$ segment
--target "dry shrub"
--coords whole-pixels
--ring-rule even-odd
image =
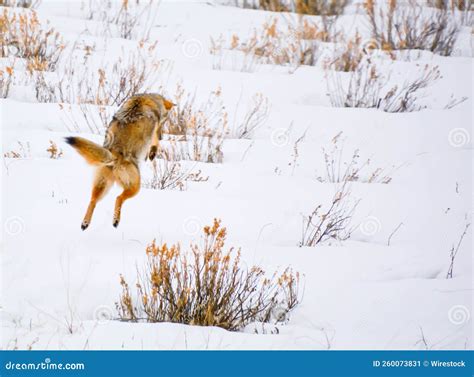
[[[269,108],[268,99],[261,94],[257,93],[250,100],[249,106],[242,119],[235,118],[232,134],[229,132],[228,115],[222,99],[222,92],[220,87],[210,93],[207,99],[201,103],[197,102],[195,93],[186,93],[182,86],[178,85],[174,95],[169,96],[177,104],[170,113],[163,129],[165,135],[164,142],[160,144],[159,158],[169,161],[191,160],[212,163],[221,163],[223,159],[223,145],[226,137],[250,138],[253,134],[264,122],[268,115]],[[239,100],[237,108],[241,105]]]
[[[0,6],[7,7],[16,7],[25,8],[36,9],[39,5],[41,2],[41,0],[0,0]]]
[[[428,5],[428,6],[435,7],[439,9],[447,9],[463,11],[471,11],[472,9],[472,0],[426,0]]]
[[[81,125],[85,125],[90,132],[102,134],[107,126],[114,111],[124,100],[135,94],[149,91],[157,82],[159,76],[166,68],[164,63],[155,59],[154,55],[156,44],[150,45],[140,43],[136,51],[121,54],[118,58],[97,64],[90,61],[90,53],[86,53],[81,59],[72,54],[69,60],[55,76],[54,78],[39,71],[33,72],[31,76],[34,83],[36,97],[39,102],[59,103],[66,116],[69,129],[79,132],[83,131]],[[80,112],[73,111],[70,104],[78,105]]]
[[[146,1],[134,0],[106,1],[98,0],[88,0],[87,4],[83,4],[86,14],[86,19],[97,21],[101,24],[101,28],[97,31],[102,35],[127,39],[136,39],[144,41],[149,39],[151,29],[157,16],[161,0],[144,0]]]
[[[225,136],[222,132],[214,132],[214,131],[207,136],[201,136],[197,133],[193,131],[192,133],[183,136],[167,135],[164,142],[160,143],[160,148],[158,152],[158,157],[168,161],[180,161],[184,160],[193,161],[198,161],[210,163],[223,163],[223,147]]]
[[[428,6],[434,7],[444,11],[450,11],[452,15],[458,19],[461,24],[473,28],[474,26],[474,9],[472,0],[427,0]]]
[[[191,169],[184,170],[179,162],[160,159],[155,159],[152,163],[153,177],[148,180],[144,180],[142,187],[149,189],[161,190],[172,189],[176,189],[183,191],[187,189],[187,184],[189,181],[196,182],[203,182],[208,181],[209,177],[207,176],[203,176],[201,170],[192,173]]]
[[[86,130],[91,133],[103,135],[108,126],[110,120],[117,109],[116,107],[91,105],[87,104],[79,104],[75,106],[68,104],[63,104],[59,103],[58,105],[60,109],[65,117],[64,121],[67,128],[70,132],[80,133]]]
[[[331,42],[329,41],[334,41],[334,37],[338,34],[335,30],[337,19],[343,14],[345,9],[349,2],[349,0],[294,0],[293,3],[294,3],[293,7],[297,13],[301,14],[316,15],[321,17],[321,24],[325,37],[324,41]]]
[[[334,195],[329,205],[324,208],[321,204],[317,205],[315,209],[308,215],[303,217],[303,222],[302,237],[300,242],[300,246],[309,246],[311,247],[329,240],[342,241],[349,239],[354,228],[351,224],[354,213],[360,201],[352,198],[350,188],[350,180],[346,180],[336,187]]]
[[[276,12],[290,12],[305,15],[320,16],[321,25],[320,26],[325,36],[324,41],[332,41],[335,34],[335,27],[337,19],[343,14],[345,9],[349,2],[349,0],[258,0],[258,3],[245,1],[241,3],[237,0],[235,4],[247,8],[259,9]]]
[[[453,277],[453,273],[455,261],[460,248],[465,236],[467,235],[469,227],[471,226],[471,222],[467,222],[465,225],[463,232],[460,237],[455,247],[454,243],[450,250],[450,264],[447,272],[446,279],[452,279]]]
[[[350,0],[292,0],[293,6],[297,13],[313,15],[328,16],[339,16],[344,13],[344,11]]]
[[[361,160],[359,149],[355,149],[348,160],[344,151],[344,145],[345,139],[342,138],[342,131],[332,138],[332,146],[330,150],[323,149],[323,156],[325,164],[325,172],[324,176],[318,176],[317,179],[320,182],[328,182],[332,183],[353,182],[378,183],[387,184],[391,182],[393,173],[399,168],[395,167],[389,170],[381,168],[371,168],[371,158]]]
[[[84,104],[91,104],[101,106],[118,106],[127,98],[137,93],[149,90],[152,85],[156,83],[161,66],[161,62],[154,59],[156,44],[149,46],[140,43],[136,51],[121,54],[117,59],[103,62],[101,65],[93,64],[86,55],[81,61],[72,56],[64,67],[63,71],[59,73],[56,81],[46,81],[43,74],[37,74],[34,80],[38,102],[54,102]]]
[[[270,108],[268,98],[261,93],[255,93],[250,100],[250,104],[247,111],[244,116],[242,120],[238,121],[235,119],[232,136],[241,139],[250,139],[253,135],[255,131],[263,125],[266,120],[267,120]],[[240,99],[237,108],[238,110],[240,103]]]
[[[258,0],[258,3],[253,5],[254,10],[255,9],[259,9],[268,11],[279,12],[289,12],[291,11],[290,4],[288,1],[282,0]]]
[[[226,47],[226,43],[225,38],[221,35],[219,38],[215,39],[211,37],[210,44],[210,53],[212,57],[212,69],[217,70],[227,70],[251,73],[255,72],[257,68],[258,58],[257,56],[246,51],[242,51]]]
[[[223,159],[223,153],[222,148],[224,140],[228,133],[228,114],[223,104],[221,88],[211,92],[206,101],[200,103],[196,103],[196,95],[191,93],[185,93],[184,88],[179,84],[174,95],[170,96],[176,104],[170,113],[162,131],[167,135],[167,143],[161,143],[158,157],[170,161],[190,160],[214,163],[221,163]]]
[[[338,16],[344,13],[345,8],[348,4],[350,0],[256,0],[252,1],[246,0],[241,1],[236,0],[234,4],[245,8],[258,9],[276,12],[293,12],[301,14],[324,16]]]
[[[237,331],[254,321],[269,322],[277,311],[290,312],[299,302],[300,275],[287,268],[280,276],[276,273],[268,277],[260,267],[247,268],[240,263],[240,251],[233,248],[225,250],[226,228],[222,227],[219,220],[214,220],[214,225],[204,227],[204,237],[200,244],[192,243],[188,252],[183,251],[179,243],[171,246],[166,244],[158,245],[154,242],[146,248],[147,260],[144,270],[138,273],[136,296],[132,295],[130,287],[122,275],[120,280],[122,291],[117,307],[120,319],[127,321],[171,322],[203,326],[217,326],[228,330]]]
[[[333,70],[346,72],[355,71],[367,55],[366,46],[362,46],[362,39],[359,33],[356,33],[354,37],[348,39],[342,43],[342,47],[336,48],[333,55],[325,61],[324,67],[327,69],[333,69]]]
[[[60,149],[54,141],[50,140],[49,142],[50,144],[47,150],[46,150],[49,154],[49,158],[52,159],[58,159],[62,157],[63,156],[63,152],[62,149]]]
[[[58,62],[64,50],[65,46],[61,36],[52,27],[41,25],[36,13],[33,11],[17,12],[9,11],[6,7],[0,15],[0,57],[11,57],[13,56],[27,60],[27,67],[29,71],[40,70],[55,70]]]
[[[10,90],[11,85],[13,80],[13,76],[14,72],[13,67],[9,66],[2,68],[0,68],[0,98],[7,98]]]
[[[447,9],[434,9],[428,12],[420,3],[414,0],[408,0],[403,2],[396,0],[388,0],[387,9],[384,8],[385,2],[376,5],[374,0],[365,0],[364,7],[366,11],[370,25],[372,37],[378,44],[380,48],[387,51],[411,49],[422,50],[427,50],[437,54],[448,56],[452,54],[459,32],[459,26],[452,16],[452,12]]]
[[[222,91],[220,87],[211,92],[205,101],[197,104],[196,97],[196,93],[186,92],[182,84],[177,84],[174,94],[170,96],[176,104],[173,109],[169,114],[166,124],[164,126],[164,132],[173,135],[186,135],[190,133],[196,133],[202,135],[207,135],[218,129],[226,128],[228,115],[224,106],[222,98]]]
[[[305,65],[315,65],[318,58],[318,41],[335,40],[335,36],[328,33],[316,23],[304,17],[299,17],[286,20],[286,27],[280,27],[278,18],[274,18],[264,23],[262,29],[253,31],[253,35],[247,40],[243,41],[235,34],[232,35],[229,43],[225,43],[222,37],[216,40],[211,39],[211,54],[221,54],[224,49],[239,51],[243,52],[245,56],[255,56],[258,63],[296,66]]]
[[[327,85],[329,96],[332,106],[339,107],[371,108],[380,109],[386,112],[406,112],[419,111],[427,106],[419,105],[419,99],[422,92],[436,82],[440,77],[440,72],[437,66],[433,66],[425,65],[417,77],[406,81],[400,86],[390,84],[390,74],[384,75],[370,59],[365,59],[358,66],[356,71],[345,73],[349,78],[344,83],[340,73],[328,72],[326,76]]]

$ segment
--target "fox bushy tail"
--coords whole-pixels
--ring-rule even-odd
[[[110,151],[99,145],[86,139],[79,137],[66,137],[65,141],[75,149],[89,164],[96,165],[101,165],[111,163],[113,159],[113,155]]]

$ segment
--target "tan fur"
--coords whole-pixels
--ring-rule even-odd
[[[113,158],[112,153],[108,150],[95,143],[83,138],[79,137],[74,137],[70,143],[87,162],[93,165],[99,165],[111,162]]]
[[[114,211],[113,226],[118,226],[121,215],[121,209],[124,202],[138,193],[140,188],[140,181],[139,160],[144,157],[153,160],[157,152],[162,133],[162,126],[169,110],[173,107],[173,103],[156,94],[140,94],[131,97],[124,102],[114,116],[108,127],[103,147],[80,137],[66,137],[66,142],[76,149],[80,155],[84,157],[88,163],[97,166],[90,202],[81,226],[84,231],[89,226],[97,202],[103,198],[114,183],[118,183],[123,189],[122,194],[117,197]]]

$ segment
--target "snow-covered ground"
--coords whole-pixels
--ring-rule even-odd
[[[443,77],[431,87],[423,99],[426,110],[408,113],[387,113],[373,109],[330,107],[323,68],[302,66],[295,70],[279,66],[260,65],[252,72],[212,68],[215,58],[209,52],[210,37],[244,35],[267,20],[271,13],[219,5],[209,1],[162,1],[150,34],[150,42],[157,41],[157,55],[171,64],[158,83],[171,94],[178,82],[189,92],[195,92],[197,101],[204,103],[210,92],[220,86],[231,126],[235,120],[237,104],[245,107],[256,92],[267,97],[271,108],[264,124],[248,139],[225,139],[222,164],[182,163],[210,178],[203,182],[189,182],[185,191],[143,189],[138,196],[125,203],[119,228],[112,228],[113,202],[120,189],[116,188],[98,205],[90,228],[82,233],[80,226],[89,198],[93,170],[62,140],[73,133],[64,108],[55,103],[37,103],[33,88],[15,84],[8,98],[0,100],[2,152],[25,150],[21,158],[4,158],[2,167],[1,332],[3,349],[381,349],[472,349],[473,249],[472,226],[464,238],[455,261],[453,279],[446,279],[452,245],[456,246],[466,225],[472,221],[473,130],[472,126],[473,62],[469,27],[461,31],[455,56],[443,57],[425,52],[413,60],[390,64],[394,78],[401,81],[424,64],[437,64]],[[127,323],[116,321],[115,303],[120,293],[119,274],[125,274],[133,282],[136,267],[145,260],[145,246],[153,240],[183,243],[199,239],[196,229],[211,223],[215,216],[228,228],[228,245],[242,246],[242,260],[270,271],[290,265],[305,276],[304,296],[285,324],[250,325],[242,332],[176,324]],[[346,159],[358,148],[362,159],[371,158],[370,169],[395,167],[389,184],[356,182],[351,184],[352,196],[360,200],[352,223],[357,225],[350,240],[300,248],[302,218],[320,204],[327,206],[334,192],[334,184],[317,180],[326,170],[322,148],[331,149],[332,139],[342,131]],[[80,2],[42,1],[37,11],[41,20],[48,20],[70,45],[79,40],[95,45],[99,60],[136,48],[137,41],[101,37],[98,24],[85,20]],[[355,10],[339,20],[348,29],[366,25]],[[51,139],[64,152],[60,159],[49,159],[47,149]],[[452,96],[468,99],[451,109],[443,108]],[[84,127],[80,136],[101,142],[103,136],[92,134]],[[150,167],[142,164],[145,176]]]

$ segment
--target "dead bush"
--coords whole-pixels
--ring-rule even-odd
[[[90,20],[98,21],[101,26],[97,33],[112,37],[118,37],[126,39],[137,39],[143,41],[149,40],[151,29],[157,16],[161,0],[144,0],[146,1],[134,0],[106,1],[93,0],[89,0],[86,4],[82,3],[86,14],[86,18]]]
[[[253,33],[247,40],[241,41],[239,37],[235,34],[231,35],[231,40],[227,43],[223,41],[223,37],[217,40],[211,39],[211,46],[210,50],[211,54],[222,54],[222,50],[230,50],[241,51],[246,56],[252,56],[256,57],[256,62],[266,64],[289,65],[295,67],[302,65],[315,65],[318,59],[318,41],[335,40],[335,35],[329,34],[321,27],[316,23],[308,19],[301,17],[286,19],[286,27],[279,27],[279,18],[274,18],[264,23],[262,29],[253,31]]]
[[[15,12],[8,10],[6,7],[0,15],[0,57],[14,57],[26,59],[28,66],[28,70],[47,70],[54,71],[66,45],[64,43],[60,34],[47,24],[45,26],[41,24],[35,11]]]
[[[50,144],[46,151],[48,152],[50,160],[51,159],[58,159],[62,157],[63,156],[63,152],[61,148],[59,148],[55,142],[51,140],[49,142]]]
[[[160,159],[156,159],[151,163],[152,167],[153,175],[151,179],[145,180],[142,185],[145,188],[158,190],[175,189],[182,191],[187,190],[187,183],[191,181],[194,182],[203,182],[208,181],[209,177],[207,176],[203,176],[201,170],[194,172],[189,169],[185,170],[179,162]]]
[[[68,128],[77,132],[83,131],[84,124],[91,133],[102,133],[107,126],[114,109],[120,105],[124,100],[135,94],[148,91],[156,84],[160,74],[166,69],[165,64],[155,59],[154,54],[156,45],[150,45],[140,44],[136,51],[124,53],[114,60],[106,60],[101,64],[91,63],[89,52],[79,58],[73,54],[64,66],[53,77],[40,71],[31,72],[31,76],[34,84],[36,97],[39,102],[60,103],[61,108],[65,113]],[[78,106],[79,113],[72,108],[71,104]]]
[[[86,131],[95,134],[103,135],[111,119],[117,108],[114,106],[102,106],[86,104],[79,104],[75,106],[68,104],[63,104],[59,103],[58,106],[63,112],[65,125],[70,132],[80,133]]]
[[[418,111],[426,107],[420,104],[419,100],[423,91],[436,82],[440,77],[440,72],[437,66],[433,66],[425,65],[419,73],[418,77],[405,81],[401,86],[390,84],[390,74],[384,75],[370,59],[364,59],[353,72],[345,73],[347,80],[343,81],[340,73],[334,72],[327,72],[326,79],[329,97],[332,106],[339,107],[371,108],[380,109],[387,112],[407,112]]]
[[[166,135],[163,142],[160,144],[160,148],[157,155],[158,157],[168,161],[181,161],[185,160],[192,161],[199,161],[209,163],[223,163],[223,146],[225,138],[221,132],[213,132],[206,136],[202,136],[192,130],[191,133],[183,136],[170,135]]]
[[[360,201],[352,198],[350,188],[350,182],[347,180],[336,186],[335,193],[329,205],[324,207],[320,204],[308,215],[303,217],[302,237],[300,242],[300,246],[315,246],[328,240],[343,241],[349,239],[354,228],[351,224],[354,213]]]
[[[258,57],[255,55],[246,51],[242,51],[226,47],[226,43],[225,38],[221,35],[219,38],[215,39],[211,37],[210,46],[210,53],[212,56],[212,69],[217,70],[228,70],[242,72],[247,72],[251,73],[256,71]]]
[[[371,158],[361,160],[360,150],[356,149],[347,157],[344,147],[345,140],[342,136],[342,131],[332,138],[332,148],[328,150],[323,147],[323,156],[325,164],[325,174],[316,178],[320,182],[327,182],[334,183],[351,182],[378,183],[387,184],[391,182],[393,173],[399,168],[394,166],[392,169],[376,168],[371,168]]]
[[[122,275],[120,279],[122,290],[117,306],[120,319],[127,321],[171,322],[203,326],[218,326],[228,330],[237,331],[254,321],[269,322],[274,311],[282,311],[286,313],[296,307],[300,300],[300,275],[287,268],[280,276],[276,273],[268,277],[260,267],[247,268],[240,263],[240,251],[233,248],[225,250],[226,228],[222,227],[219,220],[214,220],[214,225],[205,227],[201,244],[193,243],[188,251],[183,251],[180,244],[170,246],[166,244],[158,245],[154,242],[146,248],[147,260],[144,270],[138,272],[136,287],[138,292],[133,296],[129,285]]]
[[[459,21],[463,25],[470,27],[474,27],[474,9],[472,0],[427,0],[428,6],[434,7],[441,10],[446,11],[450,11],[453,17]]]
[[[0,98],[7,98],[9,93],[13,78],[13,76],[14,72],[13,67],[8,66],[1,69],[0,70]]]
[[[472,0],[427,0],[427,4],[432,7],[435,7],[439,9],[449,9],[454,10],[467,11],[472,10]]]
[[[332,36],[335,35],[335,28],[337,20],[344,12],[345,9],[349,2],[349,0],[273,0],[243,1],[236,0],[235,5],[247,8],[258,9],[276,12],[289,12],[296,13],[300,15],[305,15],[320,16],[320,22],[319,27],[325,36],[324,41],[329,41],[333,40]]]
[[[359,33],[356,33],[354,37],[342,41],[341,46],[337,47],[331,57],[326,59],[324,66],[327,69],[332,69],[338,71],[346,72],[355,71],[367,55],[368,51],[365,50],[366,46],[362,46],[362,39]]]
[[[254,132],[264,124],[268,117],[270,108],[268,98],[261,93],[257,93],[251,97],[246,113],[240,121],[235,115],[232,137],[243,139],[249,139],[253,136]],[[239,108],[240,100],[236,108],[236,113]]]
[[[463,232],[460,237],[456,245],[456,246],[453,244],[450,251],[450,263],[446,277],[446,279],[450,279],[453,278],[453,273],[455,261],[461,245],[465,236],[467,235],[469,227],[472,225],[468,221],[465,225]]]
[[[7,7],[16,7],[25,8],[36,9],[39,5],[41,2],[41,0],[0,0],[0,6]]]
[[[297,13],[307,14],[311,15],[330,16],[339,16],[344,13],[345,8],[349,4],[349,0],[292,0],[293,6]]]
[[[222,94],[221,89],[218,88],[210,93],[206,101],[197,104],[195,93],[186,93],[182,86],[178,85],[176,89],[175,94],[170,96],[176,105],[170,113],[166,122],[163,128],[163,132],[168,135],[164,138],[165,142],[160,145],[159,157],[169,161],[189,160],[216,163],[222,162],[223,158],[223,146],[224,140],[228,134],[228,115],[221,98]]]
[[[349,0],[252,0],[235,0],[234,4],[241,7],[253,9],[258,9],[276,12],[293,12],[301,14],[324,16],[338,16],[344,13],[345,7],[349,4]]]
[[[452,54],[459,32],[459,25],[452,16],[452,12],[445,8],[441,9],[434,9],[430,12],[426,12],[426,9],[418,2],[414,0],[408,0],[403,2],[396,0],[388,0],[388,5],[384,2],[378,4],[373,0],[365,0],[364,5],[368,18],[373,39],[378,42],[379,48],[387,51],[413,49],[418,50],[427,50],[440,55],[449,56]]]
[[[210,92],[206,100],[199,103],[196,100],[196,93],[186,92],[182,85],[178,84],[174,92],[170,97],[173,98],[175,105],[169,115],[167,121],[164,126],[164,132],[173,135],[186,135],[192,133],[196,133],[204,136],[226,127],[228,115],[222,100],[222,91],[220,87]]]
[[[38,94],[37,99],[41,102],[54,102],[82,104],[91,104],[101,106],[118,106],[127,98],[135,94],[149,90],[157,81],[159,71],[161,67],[161,62],[153,58],[156,45],[147,46],[140,44],[136,51],[122,54],[114,60],[106,60],[99,66],[90,62],[87,56],[81,61],[72,56],[65,66],[63,71],[58,74],[57,80],[48,82],[41,78],[35,81],[36,93],[47,93],[46,97]]]

